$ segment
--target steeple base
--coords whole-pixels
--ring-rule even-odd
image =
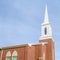
[[[52,39],[52,36],[44,36],[46,37],[41,36],[40,39],[40,40],[47,39]]]

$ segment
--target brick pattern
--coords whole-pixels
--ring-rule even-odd
[[[36,45],[28,46],[29,45],[25,46],[17,47],[9,48],[1,49],[0,52],[0,60],[2,56],[2,60],[6,60],[6,54],[9,50],[11,53],[11,60],[12,60],[12,53],[15,51],[17,51],[18,55],[18,60],[54,60],[54,58],[55,58],[53,53],[54,47],[54,43],[52,39],[48,39],[46,40],[39,40],[40,44],[42,42],[47,42],[49,43],[44,45],[44,46],[41,44],[37,45],[39,44]],[[2,52],[3,50],[3,54]]]

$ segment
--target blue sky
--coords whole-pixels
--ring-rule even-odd
[[[49,20],[52,26],[53,36],[53,38],[55,42],[55,48],[56,60],[59,60],[60,54],[60,47],[59,49],[60,45],[60,40],[59,42],[60,38],[60,26],[59,28],[60,24],[60,0],[0,0],[0,45],[1,47],[4,46],[14,45],[19,44],[34,43],[38,43],[41,33],[41,25],[44,19],[45,6],[47,3],[48,8],[49,18]]]

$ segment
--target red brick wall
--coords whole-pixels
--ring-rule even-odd
[[[45,59],[46,60],[55,60],[53,58],[54,54],[52,53],[54,48],[54,43],[52,39],[49,39],[45,40],[40,40],[40,42],[48,42],[48,44],[44,45],[43,50],[42,49],[42,44],[37,45],[39,44],[36,45],[28,46],[17,47],[9,48],[2,49],[3,51],[2,60],[6,60],[6,54],[9,50],[11,53],[11,54],[15,51],[17,51],[18,55],[18,60],[39,60],[39,57],[43,57],[43,52],[45,52],[45,56],[46,54]],[[1,53],[1,49],[0,52]],[[43,60],[42,58],[41,60]],[[0,54],[0,55],[1,55],[2,54]],[[12,58],[12,55],[11,56]],[[12,60],[12,59],[11,58],[11,60]]]
[[[40,42],[47,42],[49,43],[45,45],[46,49],[46,55],[45,60],[54,60],[53,57],[54,56],[53,51],[54,47],[54,43],[52,39],[48,39],[44,40],[40,40]]]
[[[35,60],[39,60],[39,57],[42,57],[42,45],[36,45],[35,48]]]
[[[27,49],[27,54],[28,52],[27,56],[27,60],[35,60],[35,47],[33,46],[29,46]]]
[[[0,51],[0,60],[1,60],[1,49]]]
[[[18,54],[18,60],[22,59],[21,60],[27,60],[27,51],[26,51],[27,49],[26,49],[27,47],[19,47],[19,48],[8,48],[8,49],[5,49],[3,50],[3,56],[2,56],[2,60],[6,60],[6,53],[9,51],[11,52],[11,54],[15,51],[17,51]],[[12,56],[12,55],[11,55]],[[12,60],[12,59],[11,60]]]

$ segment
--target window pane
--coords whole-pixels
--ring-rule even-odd
[[[17,56],[13,56],[12,59],[13,60],[17,60]]]
[[[6,57],[6,60],[10,60],[10,57]]]
[[[47,28],[45,28],[45,36],[47,33]]]

